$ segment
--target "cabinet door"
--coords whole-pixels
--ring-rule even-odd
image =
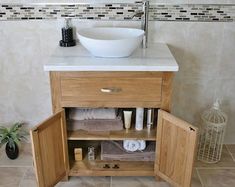
[[[57,113],[36,127],[31,129],[30,133],[32,141],[33,154],[34,162],[34,166],[36,171],[37,181],[39,187],[51,187],[53,186],[64,177],[67,176],[68,168],[68,156],[67,139],[65,119],[65,113],[63,109],[62,111]]]
[[[195,152],[197,139],[197,128],[182,120],[162,110],[159,110],[158,120],[157,135],[157,152],[155,166],[155,170],[156,174],[174,186],[179,187],[190,187],[191,183],[192,172]]]

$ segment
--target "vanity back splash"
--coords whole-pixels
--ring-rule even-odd
[[[17,20],[29,20],[52,19],[58,19],[68,17],[79,19],[90,20],[116,20],[120,21],[125,20],[130,20],[130,19],[134,12],[142,9],[142,5],[139,3],[114,3],[110,4],[104,3],[90,3],[92,4],[76,3],[73,4],[69,3],[55,3],[51,4],[47,3],[29,3],[31,4],[23,3],[5,3],[0,5],[0,21]],[[235,21],[235,4],[164,4],[150,4],[150,21],[188,21],[211,22],[231,22]],[[137,20],[140,18],[135,18],[132,20]]]

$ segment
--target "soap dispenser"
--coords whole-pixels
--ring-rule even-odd
[[[76,42],[73,37],[73,27],[71,26],[72,24],[71,25],[71,20],[70,18],[66,18],[65,21],[65,25],[62,29],[62,40],[60,40],[60,46],[63,47],[71,47],[76,45]]]

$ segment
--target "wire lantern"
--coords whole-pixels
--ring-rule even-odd
[[[220,109],[220,105],[219,100],[216,100],[212,107],[208,110],[204,111],[201,116],[202,120],[201,131],[200,135],[199,144],[198,154],[197,156],[198,160],[202,161],[206,163],[217,163],[221,158],[222,151],[225,132],[226,128],[227,120],[227,115],[223,112]]]

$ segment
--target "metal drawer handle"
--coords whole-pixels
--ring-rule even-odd
[[[119,88],[101,88],[101,92],[106,93],[116,93],[121,91],[123,89]]]

